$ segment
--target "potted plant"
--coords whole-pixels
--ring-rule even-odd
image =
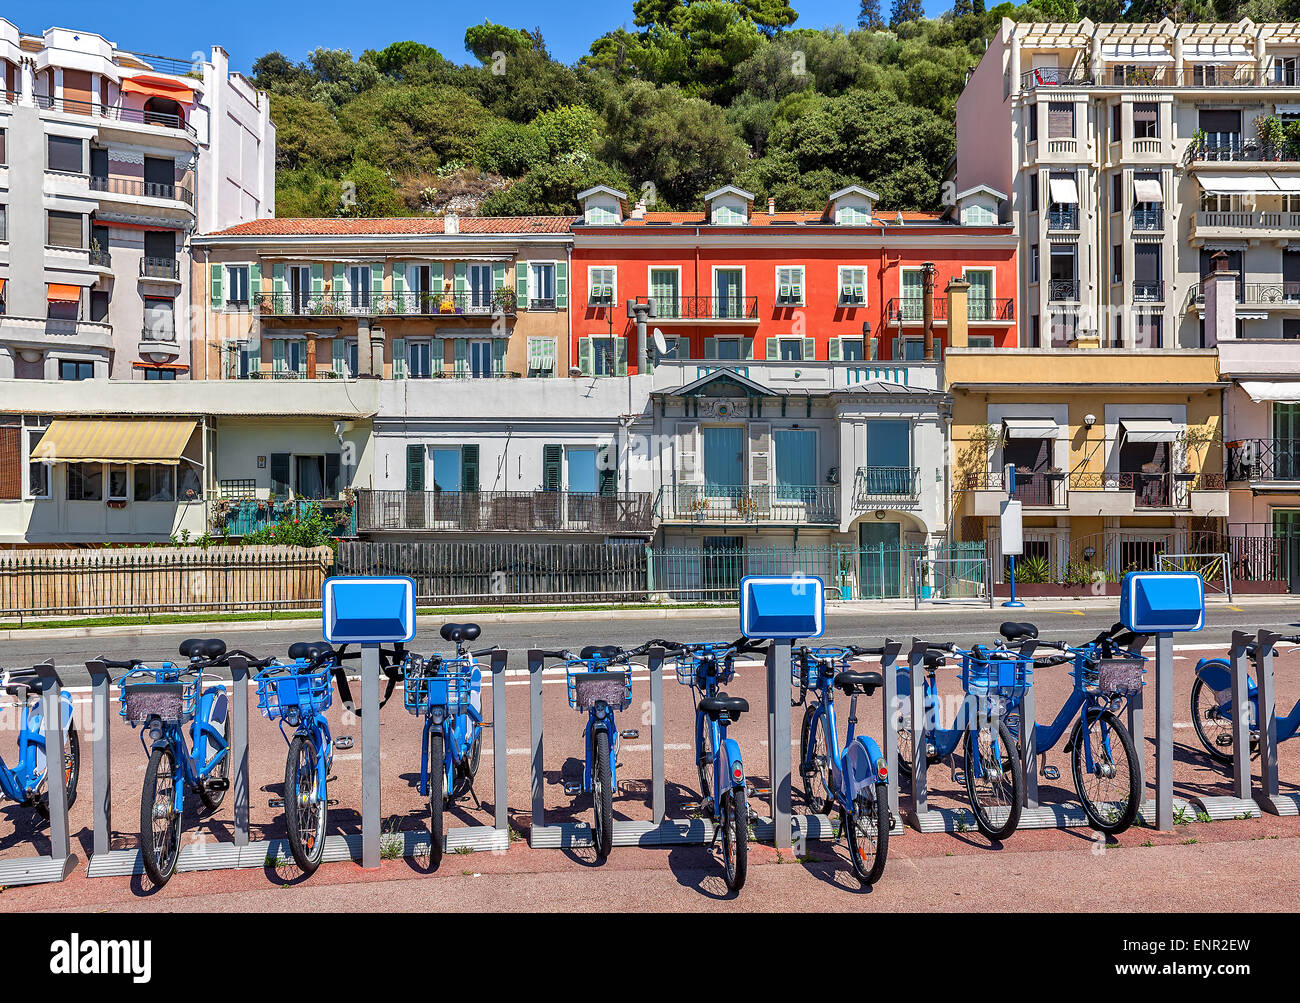
[[[1065,471],[1058,467],[1053,466],[1043,472],[1045,477],[1050,481],[1060,481],[1064,479],[1065,475]]]

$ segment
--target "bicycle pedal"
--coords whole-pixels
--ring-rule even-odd
[[[1060,773],[1058,768],[1054,766],[1043,766],[1040,773],[1043,778],[1049,780],[1060,780]]]
[[[334,745],[337,750],[350,750],[353,746],[353,738],[350,736],[340,736],[334,740]]]
[[[621,739],[635,739],[639,738],[639,729],[626,729],[620,732]]]
[[[337,779],[337,777],[332,775],[327,777],[327,783],[331,782],[335,782]]]
[[[752,786],[748,788],[746,796],[749,797],[769,797],[771,793],[771,787],[762,788]]]
[[[952,773],[952,782],[956,784],[965,784],[965,771],[961,770],[954,770]]]
[[[268,799],[268,807],[278,809],[284,809],[284,803],[283,799],[276,798],[276,799]]]
[[[581,784],[566,781],[562,784],[565,795],[572,796],[576,796],[582,793],[582,789]]]
[[[226,778],[214,778],[206,782],[206,789],[212,792],[222,792],[229,789],[229,780]]]
[[[327,808],[336,806],[339,802],[335,799],[327,799],[325,803]]]

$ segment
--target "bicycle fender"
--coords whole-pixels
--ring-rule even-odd
[[[1217,694],[1222,694],[1224,699],[1230,699],[1231,693],[1231,666],[1227,659],[1220,658],[1198,660],[1196,675],[1203,680]],[[1257,692],[1257,686],[1253,676],[1247,675],[1247,689],[1248,695],[1252,700],[1256,698]]]
[[[27,721],[27,730],[35,735],[43,735],[43,703],[38,695],[29,706]],[[62,726],[65,737],[69,734],[73,719],[73,697],[68,691],[62,690],[60,696]]]
[[[844,792],[848,801],[853,801],[866,789],[874,789],[875,784],[881,779],[878,774],[879,764],[883,763],[883,755],[877,743],[869,736],[859,735],[853,741],[843,755],[844,768],[842,772],[843,778]]]
[[[731,786],[743,788],[745,784],[743,763],[738,743],[734,739],[728,738],[723,743],[724,760],[726,767],[726,776]],[[741,770],[741,777],[737,780],[734,771],[737,767]]]

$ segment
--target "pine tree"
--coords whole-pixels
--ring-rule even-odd
[[[973,13],[973,5],[972,0],[954,0],[952,11],[954,17],[960,17],[967,16]]]
[[[858,28],[863,30],[872,31],[882,30],[885,26],[880,14],[880,5],[879,0],[861,0],[860,11],[857,22]]]
[[[890,28],[896,28],[902,24],[924,18],[924,12],[921,0],[892,0],[891,7]]]

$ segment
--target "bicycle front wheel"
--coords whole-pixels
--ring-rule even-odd
[[[727,887],[735,893],[743,888],[747,875],[748,819],[748,806],[743,791],[732,790],[723,797],[722,812],[724,865]]]
[[[851,865],[855,875],[863,885],[870,886],[882,876],[887,858],[889,833],[888,784],[877,784],[873,799],[860,798],[854,802],[852,813],[842,811],[842,826],[846,832]]]
[[[593,838],[598,858],[602,860],[607,858],[612,847],[613,831],[612,786],[609,745],[610,739],[608,732],[598,729],[594,738],[593,801],[594,821]]]
[[[156,886],[163,886],[175,871],[179,850],[182,816],[175,808],[176,786],[180,781],[176,774],[176,761],[172,750],[165,746],[155,746],[152,751],[146,770],[141,802],[141,849],[145,871]]]
[[[70,723],[68,733],[65,739],[64,762],[64,773],[67,808],[70,810],[76,799],[80,765],[79,739],[75,725]],[[37,812],[46,820],[50,817],[48,772],[48,766],[46,776],[42,784],[42,790],[36,803]]]
[[[825,733],[814,705],[806,708],[801,728],[800,749],[800,773],[802,777],[805,801],[810,814],[823,814],[829,812],[832,802],[829,790],[829,759]]]
[[[1005,723],[999,718],[983,720],[967,729],[965,736],[965,777],[968,795],[979,831],[990,839],[999,840],[1006,838],[1017,828],[1021,812],[1024,789],[1023,771],[1018,748]]]
[[[230,715],[228,712],[223,725],[223,746],[225,754],[213,769],[207,778],[198,784],[198,793],[203,804],[209,812],[215,812],[223,802],[228,786],[230,759]],[[220,781],[214,790],[208,786],[214,781]]]
[[[1131,826],[1137,814],[1142,794],[1136,767],[1137,754],[1127,728],[1107,709],[1090,718],[1086,730],[1080,735],[1081,725],[1076,724],[1072,747],[1072,769],[1075,786],[1091,825],[1095,830],[1108,834],[1120,833]],[[1085,754],[1090,749],[1093,770],[1088,770]]]
[[[298,734],[291,741],[287,757],[284,790],[285,817],[291,852],[295,861],[304,872],[310,874],[319,866],[322,858],[327,816],[326,792],[318,789],[318,754],[314,743],[308,735]]]
[[[1217,762],[1230,765],[1234,759],[1233,719],[1221,712],[1218,693],[1199,677],[1194,682],[1191,692],[1191,713],[1195,733],[1208,755]]]
[[[440,864],[444,848],[445,768],[444,737],[441,733],[431,732],[428,741],[428,780],[430,819],[430,869],[436,869]]]

